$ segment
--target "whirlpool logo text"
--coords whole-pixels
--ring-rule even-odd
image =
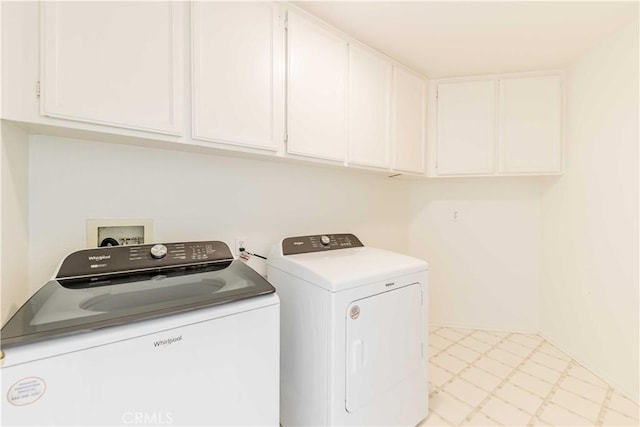
[[[100,261],[111,258],[111,255],[92,255],[94,256],[90,256],[87,258],[91,261]]]
[[[182,335],[179,335],[181,336],[167,338],[167,339],[156,341],[153,342],[154,347],[166,346],[182,340]]]

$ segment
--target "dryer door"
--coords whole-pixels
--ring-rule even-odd
[[[387,393],[393,391],[397,386],[402,387],[402,383],[416,375],[423,368],[422,331],[423,324],[422,291],[419,282],[404,287],[354,301],[347,307],[346,320],[346,409],[352,413],[367,404],[383,398]]]

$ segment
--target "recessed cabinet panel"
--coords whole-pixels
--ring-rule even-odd
[[[500,147],[499,156],[500,172],[507,173],[557,172],[561,170],[561,123],[562,111],[561,81],[559,76],[546,76],[534,78],[517,78],[500,80]]]
[[[425,122],[425,81],[417,76],[398,67],[394,67],[394,95],[393,134],[394,153],[393,170],[420,173],[424,173],[424,144]]]
[[[345,157],[347,131],[346,126],[347,108],[346,101],[347,79],[347,43],[326,29],[294,13],[288,12],[288,107],[287,111],[288,135],[287,149],[289,153],[325,159],[342,161]]]
[[[183,21],[183,4],[170,2],[115,2],[111,1],[71,2],[44,1],[42,5],[42,115],[172,134],[181,134],[183,126]]]
[[[193,76],[193,138],[210,140],[277,150],[274,132],[274,120],[283,120],[275,101],[284,102],[277,92],[282,88],[276,61],[282,57],[277,43],[278,17],[276,4],[263,2],[192,2]]]
[[[438,107],[437,126],[437,170],[439,175],[472,174],[492,174],[494,170],[494,161],[496,97],[495,81],[477,82],[449,83],[438,85],[437,103]]]
[[[349,47],[349,123],[348,146],[348,163],[379,167],[389,167],[389,148],[390,100],[392,68],[391,63],[351,43]]]

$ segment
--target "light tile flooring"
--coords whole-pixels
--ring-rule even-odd
[[[438,327],[431,327],[430,332],[429,400],[430,404],[430,416],[419,425],[422,426],[639,426],[639,408],[605,382],[539,336],[515,333],[506,333]]]

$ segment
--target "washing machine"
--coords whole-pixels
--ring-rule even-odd
[[[281,398],[280,421],[283,426],[304,425],[339,425],[352,426],[375,425],[416,425],[428,415],[428,334],[427,316],[428,266],[425,261],[388,251],[365,246],[354,234],[328,234],[285,238],[273,247],[268,258],[268,280],[274,285],[281,300]]]
[[[267,425],[278,426],[279,420],[279,301],[274,289],[263,277],[239,260],[235,260],[227,245],[217,241],[97,248],[75,252],[65,258],[54,277],[21,307],[1,330],[2,425]]]

